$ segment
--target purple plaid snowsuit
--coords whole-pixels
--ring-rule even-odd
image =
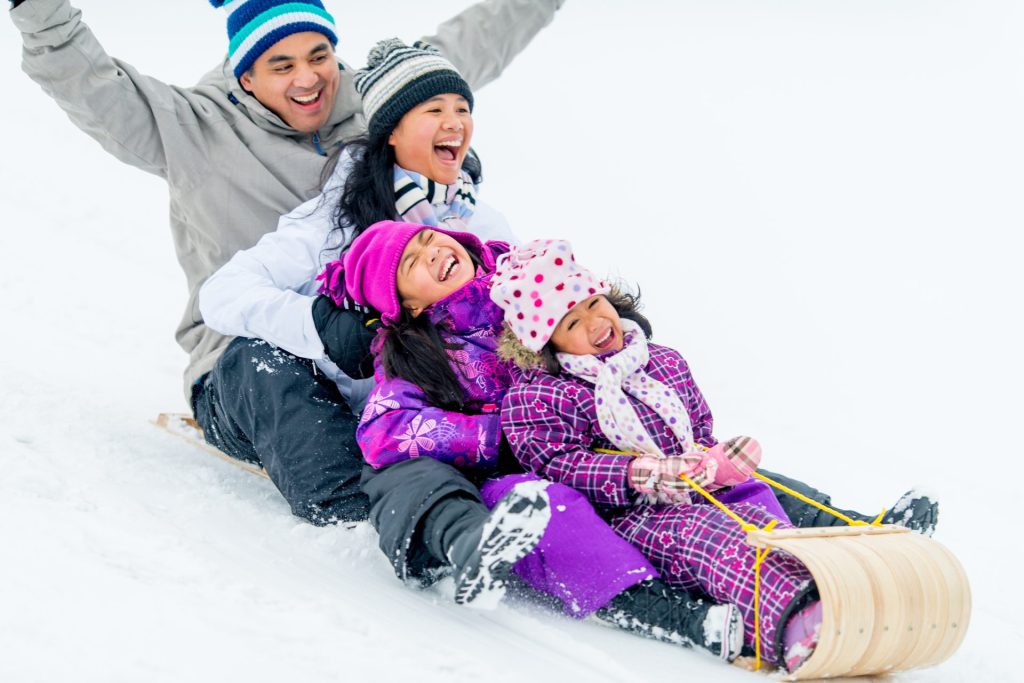
[[[744,616],[746,644],[754,646],[754,550],[735,521],[696,494],[692,505],[671,506],[640,503],[628,480],[630,456],[594,452],[596,448],[616,449],[604,436],[598,422],[593,384],[565,373],[555,377],[540,370],[512,371],[516,382],[503,399],[502,414],[504,430],[517,457],[528,469],[553,481],[565,483],[586,494],[610,522],[615,531],[642,551],[657,567],[665,581],[692,591],[704,591],[717,601],[737,604]],[[781,645],[781,626],[812,584],[808,569],[794,557],[778,550],[770,553],[761,568],[761,645],[767,659],[777,662]],[[644,371],[678,394],[690,415],[695,441],[707,446],[717,443],[712,435],[712,415],[682,356],[670,348],[649,344],[650,360]],[[654,410],[627,394],[644,427],[665,454],[680,450],[674,434]],[[762,527],[775,518],[761,505],[734,501],[727,506],[749,522]],[[753,480],[739,487],[765,485]],[[719,499],[730,501],[728,492]],[[783,519],[778,526],[790,525]]]
[[[475,280],[423,311],[446,341],[462,344],[462,349],[447,352],[466,395],[465,411],[455,412],[435,407],[419,387],[401,378],[386,378],[378,358],[375,376],[377,386],[368,398],[356,436],[367,463],[378,469],[413,457],[430,457],[464,470],[508,475],[492,477],[480,487],[483,500],[491,508],[520,481],[540,479],[533,473],[508,474],[498,470],[498,454],[502,436],[499,405],[511,379],[507,368],[496,356],[497,336],[502,326],[502,313],[488,298],[490,275],[481,273]],[[570,616],[583,617],[609,602],[614,596],[645,579],[658,577],[649,560],[631,545],[614,534],[579,490],[554,482],[547,488],[552,510],[551,519],[538,547],[515,565],[515,572],[534,588],[560,598]],[[494,265],[491,252],[484,257],[485,265]]]

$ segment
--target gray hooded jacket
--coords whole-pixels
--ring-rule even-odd
[[[67,0],[28,0],[9,12],[24,38],[23,68],[64,110],[74,123],[120,160],[168,180],[170,196],[170,221],[177,257],[186,276],[189,300],[175,336],[191,359],[185,373],[186,398],[194,382],[211,369],[229,340],[205,326],[198,308],[198,291],[204,280],[238,251],[253,246],[264,233],[274,230],[281,215],[318,194],[325,152],[366,130],[360,99],[352,84],[353,71],[344,64],[332,115],[325,126],[314,136],[296,131],[242,89],[226,61],[192,87],[176,87],[139,73],[130,66],[108,55]],[[439,26],[437,34],[423,38],[446,54],[474,90],[493,80],[547,23],[565,0],[484,0]]]

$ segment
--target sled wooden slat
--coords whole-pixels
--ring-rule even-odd
[[[189,415],[173,413],[160,413],[152,423],[214,456],[252,473],[265,478],[270,478],[264,469],[256,465],[230,456],[204,441],[202,427]]]
[[[971,606],[969,583],[961,565],[953,555],[940,543],[897,526],[888,525],[880,527],[862,526],[748,532],[748,542],[757,547],[770,547],[788,552],[804,562],[814,578],[822,601],[822,623],[819,643],[810,657],[787,680],[879,674],[938,664],[953,654],[963,640],[969,621]]]

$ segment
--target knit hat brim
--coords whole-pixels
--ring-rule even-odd
[[[418,105],[436,96],[450,93],[462,96],[467,102],[471,113],[473,108],[473,96],[467,83],[456,73],[447,70],[422,75],[411,81],[392,97],[384,101],[370,119],[368,128],[373,135],[391,132],[409,111]]]
[[[475,235],[432,226],[392,221],[381,221],[372,225],[356,238],[343,257],[345,292],[358,304],[372,307],[380,312],[383,324],[393,324],[398,321],[402,310],[397,289],[397,273],[402,254],[409,243],[416,235],[424,230],[432,230],[449,236],[467,249],[478,255],[483,252],[483,245]]]
[[[319,0],[210,0],[214,7],[223,8],[228,14],[227,22],[229,63],[236,78],[241,78],[269,48],[281,40],[291,35],[306,32],[315,32],[324,35],[334,47],[338,43],[335,20]]]

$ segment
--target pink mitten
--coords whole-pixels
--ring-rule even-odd
[[[714,461],[717,466],[711,479],[715,485],[723,487],[736,485],[748,479],[761,461],[761,448],[758,442],[750,437],[740,436],[718,444],[703,453],[703,457]]]

